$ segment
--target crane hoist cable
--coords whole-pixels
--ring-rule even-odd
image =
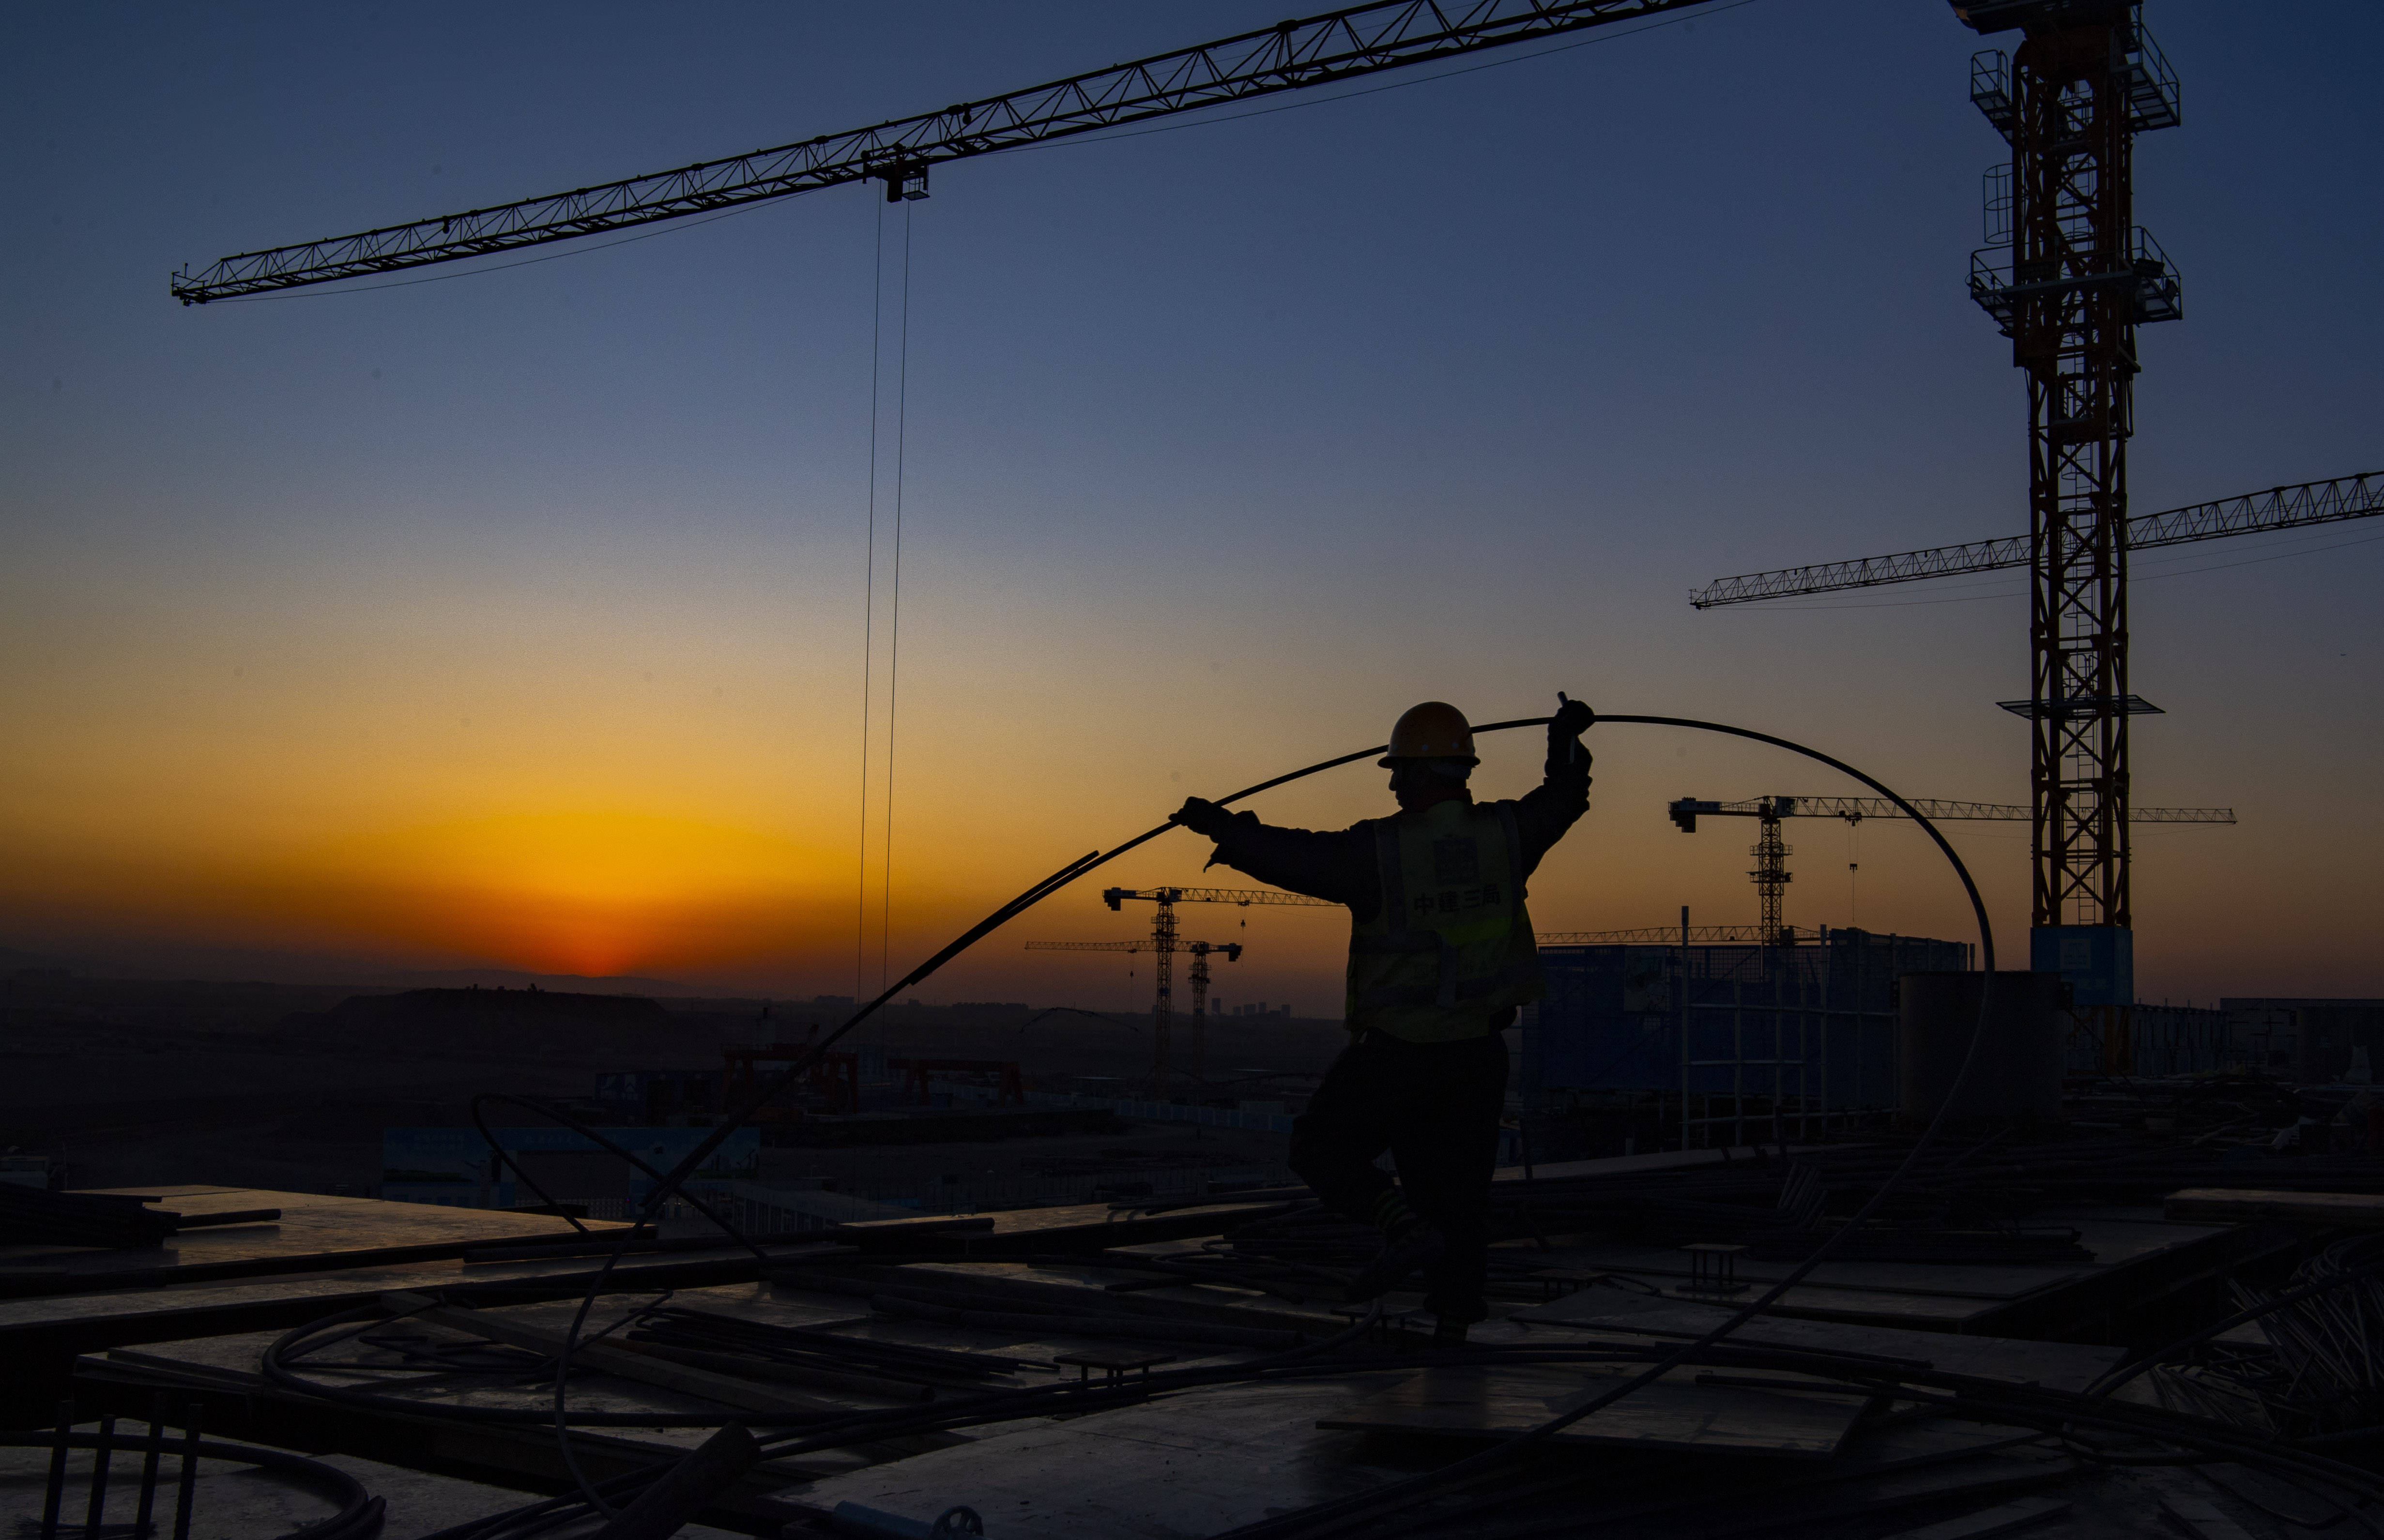
[[[864,561],[863,677],[856,879],[854,999],[865,994],[865,928],[870,776],[869,764],[870,727],[873,703],[875,560],[876,549],[876,497],[882,355],[884,214],[882,205],[874,205],[872,365],[870,374],[870,407]]]
[[[1768,1290],[1708,1332],[1563,1414],[1451,1465],[1346,1498],[1229,1531],[1230,1540],[1285,1540],[1336,1532],[1452,1482],[1476,1476],[1607,1407],[1720,1342],[1769,1308],[1830,1258],[1841,1239],[1857,1230],[1883,1205],[1938,1138],[1970,1079],[1993,1005],[1996,957],[1991,921],[1974,879],[1948,839],[1917,807],[1878,779],[1823,751],[1754,729],[1689,718],[1647,714],[1597,716],[1594,725],[1637,725],[1706,731],[1762,743],[1816,761],[1856,780],[1893,802],[1928,835],[1954,869],[1974,914],[1984,977],[1979,1013],[1958,1068],[1930,1123],[1896,1167],[1855,1215]],[[1000,907],[879,993],[765,1085],[758,1086],[654,1186],[639,1219],[649,1222],[735,1130],[809,1069],[836,1043],[899,994],[932,975],[986,936],[1070,883],[1177,826],[1171,819],[1105,851],[1096,851],[1069,863]],[[553,1401],[557,1445],[589,1502],[607,1517],[616,1510],[572,1458],[566,1395],[572,1355],[596,1301],[637,1231],[627,1225],[588,1285],[555,1361]],[[1333,768],[1383,755],[1388,745],[1378,745],[1313,764],[1214,800],[1222,807]],[[1546,725],[1552,718],[1543,715],[1476,726],[1475,736]]]
[[[866,907],[872,789],[871,753],[875,704],[875,605],[881,434],[885,247],[885,209],[877,207],[873,261],[873,328],[863,594],[863,685],[857,838],[855,999],[867,993]],[[891,572],[882,849],[880,865],[881,904],[879,987],[890,970],[890,906],[892,879],[896,714],[898,700],[907,427],[907,370],[913,200],[904,199],[898,301],[896,396],[893,429]]]
[[[896,740],[899,677],[905,466],[907,438],[907,369],[913,199],[902,201],[903,225],[898,353],[894,470],[894,512],[889,631],[889,652],[883,857],[881,861],[881,950],[879,979],[882,987],[890,962],[890,910],[893,877]]]

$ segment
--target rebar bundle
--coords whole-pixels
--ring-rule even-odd
[[[2245,1422],[2299,1437],[2384,1424],[2384,1236],[2364,1236],[2335,1242],[2300,1266],[2280,1288],[2266,1289],[2237,1281],[2230,1286],[2240,1306],[2265,1310],[2257,1322],[2269,1348],[2214,1342],[2189,1365],[2160,1381],[2165,1397],[2205,1414],[2227,1414]]]

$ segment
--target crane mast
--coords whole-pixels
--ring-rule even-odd
[[[1750,851],[1757,864],[1748,875],[1757,888],[1759,903],[1758,927],[1766,945],[1787,945],[1794,939],[1782,923],[1784,889],[1794,876],[1786,869],[1786,858],[1793,851],[1783,840],[1782,824],[1787,811],[1779,804],[1789,801],[1788,798],[1761,799],[1758,808],[1758,841]]]
[[[1183,948],[1191,959],[1187,973],[1191,994],[1191,1018],[1192,1022],[1186,1074],[1196,1087],[1205,1085],[1205,1024],[1207,1017],[1207,999],[1210,983],[1209,958],[1213,953],[1223,952],[1229,961],[1237,960],[1241,949],[1238,943],[1221,945],[1195,940]]]
[[[2129,689],[2127,597],[2127,470],[2138,322],[2175,318],[2180,312],[2177,280],[2156,246],[2132,221],[2133,135],[2177,121],[2176,93],[2129,5],[2039,5],[1968,18],[1981,31],[2022,25],[2028,33],[2011,58],[1991,50],[1974,57],[1971,97],[2011,145],[2014,161],[1990,180],[1991,206],[2007,209],[2007,267],[1988,249],[1973,255],[1971,293],[2013,342],[2013,362],[2025,373],[2029,405],[2032,695],[2005,705],[2033,724],[2034,926],[2126,930],[2132,923],[2127,836],[2129,719],[2155,709]]]
[[[1152,1021],[1154,1055],[1153,1078],[1156,1095],[1163,1098],[1169,1085],[1173,1010],[1172,990],[1172,967],[1178,937],[1177,919],[1172,903],[1158,904],[1153,927],[1154,967],[1156,985]]]
[[[1989,175],[1989,248],[1973,255],[1969,292],[2007,339],[2027,387],[2031,571],[2031,695],[2002,705],[2030,722],[2033,879],[2031,965],[2071,975],[2078,1005],[2099,1031],[2107,1064],[2124,1066],[2133,986],[2129,817],[2130,720],[2158,710],[2129,689],[2128,604],[2128,448],[2132,430],[2137,326],[2181,317],[2179,282],[2155,242],[2133,222],[2132,151],[2137,133],[2175,126],[2180,118],[2177,81],[2127,0],[1990,0],[1959,13],[1976,31],[2024,31],[2013,55],[1986,50],[1973,57],[1970,98],[2011,146],[2012,162]]]

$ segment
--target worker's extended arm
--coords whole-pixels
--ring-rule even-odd
[[[1287,891],[1345,904],[1370,915],[1380,903],[1380,893],[1371,838],[1360,830],[1319,832],[1264,825],[1252,812],[1234,813],[1197,797],[1187,801],[1173,820],[1217,842],[1211,864],[1222,863],[1255,879]]]
[[[1536,867],[1541,859],[1588,810],[1593,755],[1577,739],[1596,719],[1585,703],[1568,701],[1548,723],[1548,751],[1541,786],[1516,801],[1518,829],[1526,874]]]

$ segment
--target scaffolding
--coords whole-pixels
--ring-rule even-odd
[[[1887,1117],[1897,1100],[1895,977],[1912,971],[1960,971],[1971,966],[1971,948],[1963,943],[1837,929],[1794,944],[1546,946],[1541,952],[1549,989],[1525,1018],[1520,1088],[1526,1113],[1548,1113],[1591,1097],[1651,1096],[1662,1105],[1663,1143],[1675,1148],[1807,1139]]]

